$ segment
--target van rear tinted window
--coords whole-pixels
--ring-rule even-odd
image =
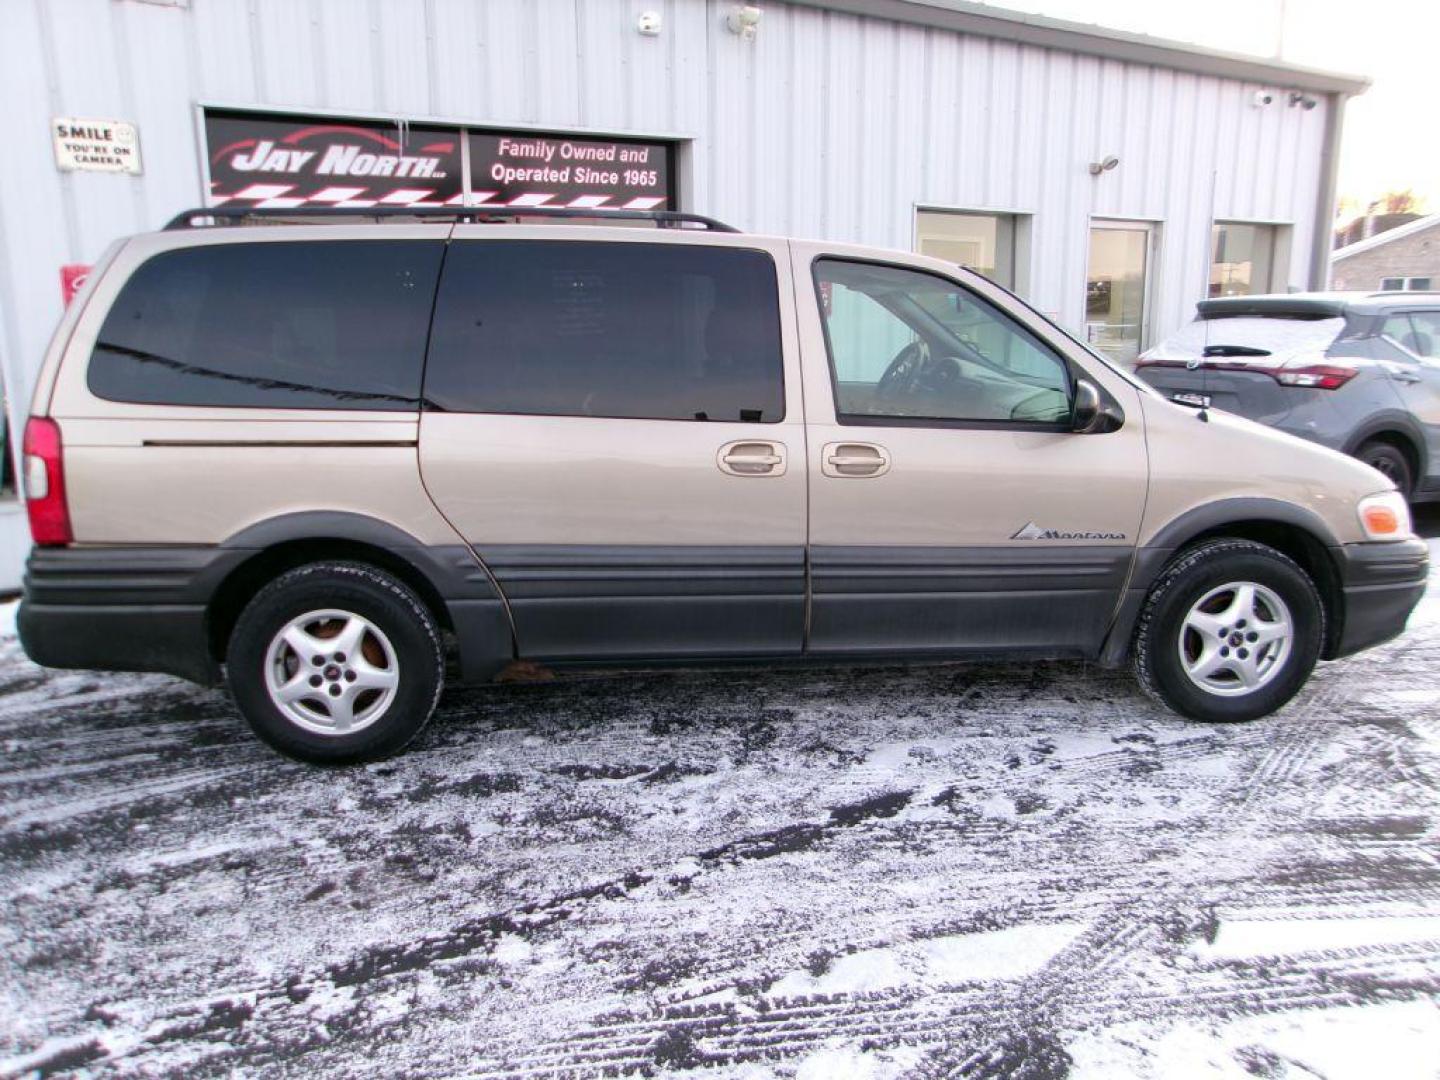
[[[784,401],[777,281],[773,260],[763,252],[724,247],[620,242],[467,240],[451,244],[439,293],[425,384],[426,407],[461,412],[723,421],[775,422],[783,419]]]
[[[192,406],[375,410],[416,410],[426,338],[444,242],[414,241],[332,241],[216,244],[165,252],[142,264],[123,287],[98,336],[88,372],[89,387],[97,396],[114,401]]]

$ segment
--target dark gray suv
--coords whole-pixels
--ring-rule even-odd
[[[1390,292],[1271,295],[1207,299],[1198,304],[1197,318],[1139,358],[1136,373],[1168,397],[1190,406],[1208,404],[1355,456],[1385,474],[1414,502],[1440,500],[1440,293]]]

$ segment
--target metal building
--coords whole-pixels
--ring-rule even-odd
[[[480,203],[594,206],[665,206],[711,214],[747,229],[920,249],[984,270],[1123,361],[1183,321],[1201,296],[1323,286],[1342,112],[1365,80],[1245,58],[953,0],[798,0],[747,5],[731,0],[0,0],[0,61],[8,119],[0,192],[0,348],[11,432],[22,423],[35,370],[67,291],[112,240],[209,201],[273,206]],[[10,468],[0,510],[0,588],[16,584],[27,540]]]

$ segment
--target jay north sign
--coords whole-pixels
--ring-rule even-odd
[[[603,140],[554,134],[483,131],[456,127],[206,111],[205,122],[211,205],[252,205],[265,208],[408,206],[426,207],[467,205],[615,209],[674,209],[670,147],[663,142]],[[466,190],[462,141],[468,139],[470,185]]]
[[[377,122],[262,116],[206,111],[205,124],[210,184],[209,205],[253,205],[261,207],[288,208],[307,205],[348,207],[459,205],[463,192],[459,129]]]

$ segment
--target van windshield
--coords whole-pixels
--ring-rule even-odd
[[[1182,361],[1203,357],[1242,363],[1253,359],[1270,365],[1296,355],[1325,353],[1335,342],[1345,327],[1345,318],[1303,319],[1284,317],[1237,316],[1196,320],[1183,327],[1146,353],[1143,359],[1153,362]]]

